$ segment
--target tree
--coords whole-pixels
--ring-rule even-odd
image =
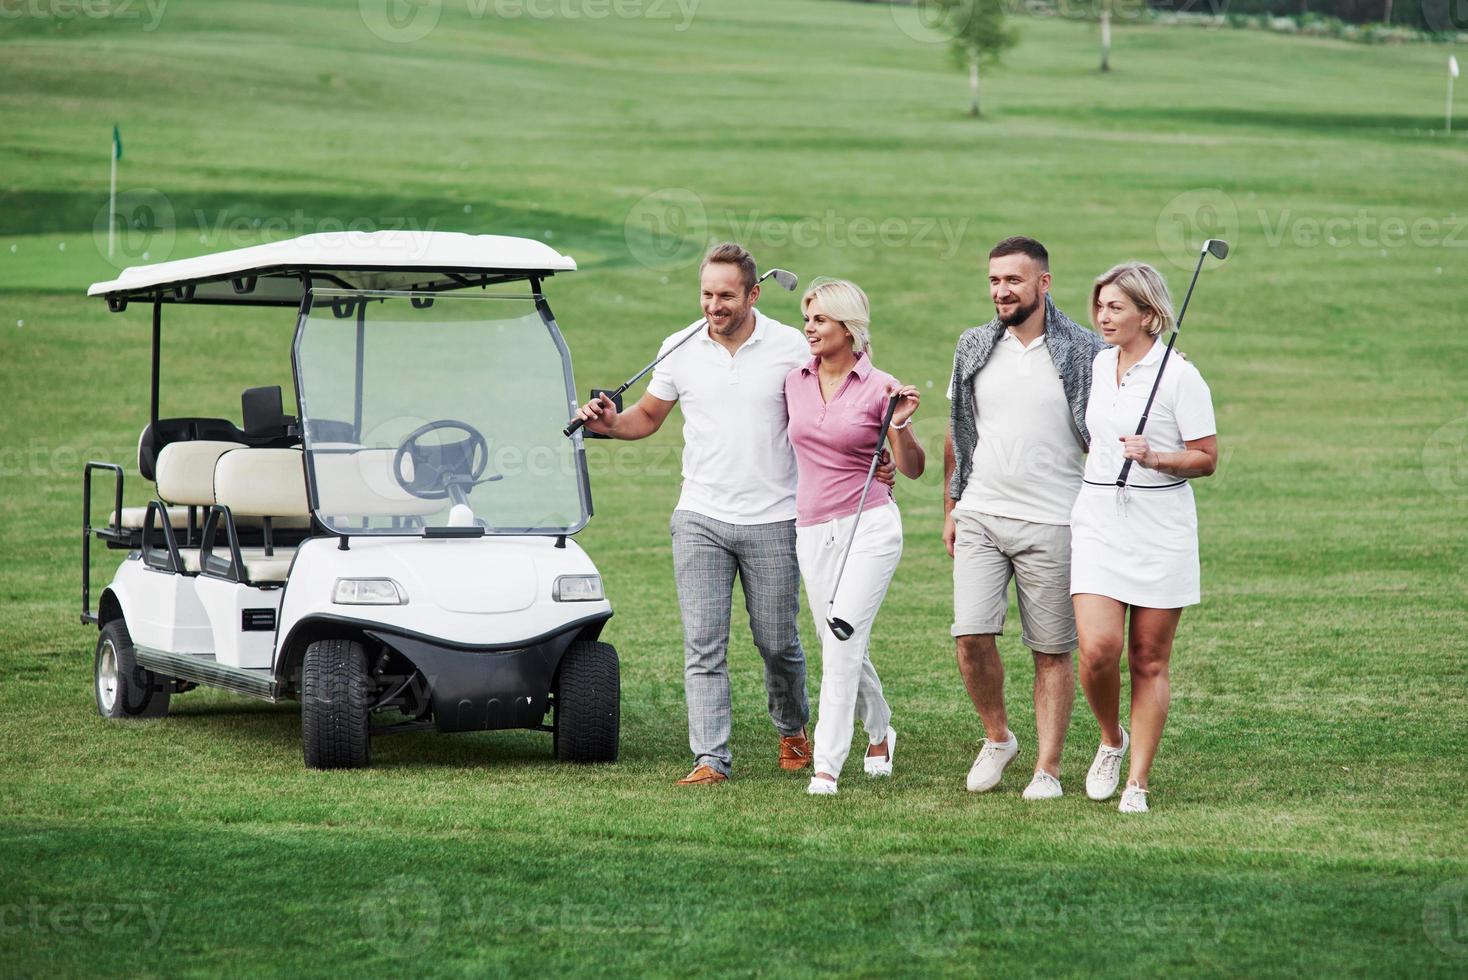
[[[1101,53],[1100,72],[1109,72],[1109,58],[1111,43],[1111,0],[1101,0],[1100,20],[1101,42]]]
[[[950,50],[959,67],[968,69],[972,101],[971,116],[980,117],[980,67],[998,64],[1004,52],[1019,41],[1018,29],[1006,25],[1003,0],[928,0],[939,10],[943,27],[950,37]]]

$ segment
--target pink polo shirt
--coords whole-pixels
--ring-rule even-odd
[[[795,453],[798,473],[796,497],[797,526],[814,525],[856,513],[888,399],[886,388],[896,379],[873,366],[867,354],[860,354],[851,372],[828,403],[822,400],[817,357],[790,372],[785,378],[785,396],[789,419],[788,434]],[[891,488],[874,480],[864,509],[884,506],[894,501]]]

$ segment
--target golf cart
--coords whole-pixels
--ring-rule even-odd
[[[88,289],[116,313],[144,303],[152,310],[151,410],[138,445],[138,473],[155,486],[147,506],[124,508],[123,468],[110,462],[85,465],[81,621],[99,627],[94,666],[96,706],[105,718],[155,718],[167,714],[171,697],[203,684],[266,701],[300,700],[305,764],[319,769],[369,766],[374,736],[422,728],[453,732],[526,728],[552,732],[555,757],[569,761],[615,761],[619,742],[619,662],[614,648],[598,639],[612,613],[594,564],[571,538],[593,513],[583,444],[560,433],[576,406],[569,353],[541,289],[545,279],[576,264],[538,241],[498,236],[384,231],[317,235],[136,268]],[[298,417],[286,415],[279,386],[243,392],[241,422],[198,416],[159,418],[161,315],[164,306],[283,306],[297,311],[291,358]],[[92,610],[90,578],[93,540],[127,554]],[[112,475],[112,512],[101,522],[93,512],[94,477]]]

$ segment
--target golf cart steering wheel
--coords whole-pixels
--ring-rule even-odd
[[[487,466],[489,454],[486,438],[474,427],[460,420],[442,419],[420,426],[406,437],[395,452],[391,471],[398,485],[409,494],[423,499],[436,500],[449,498],[451,490],[458,490],[456,497],[463,497],[463,488],[475,485]],[[420,440],[428,434],[441,430],[458,430],[468,437],[460,441],[436,445],[421,445]],[[402,461],[411,454],[414,475],[411,480],[403,475]]]

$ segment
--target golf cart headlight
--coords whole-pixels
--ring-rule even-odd
[[[602,583],[599,575],[571,575],[558,577],[555,581],[553,591],[553,599],[560,602],[597,601],[604,599]]]
[[[367,578],[361,579],[341,578],[336,580],[332,603],[351,605],[405,605],[409,602],[405,592],[394,580],[386,578]]]

